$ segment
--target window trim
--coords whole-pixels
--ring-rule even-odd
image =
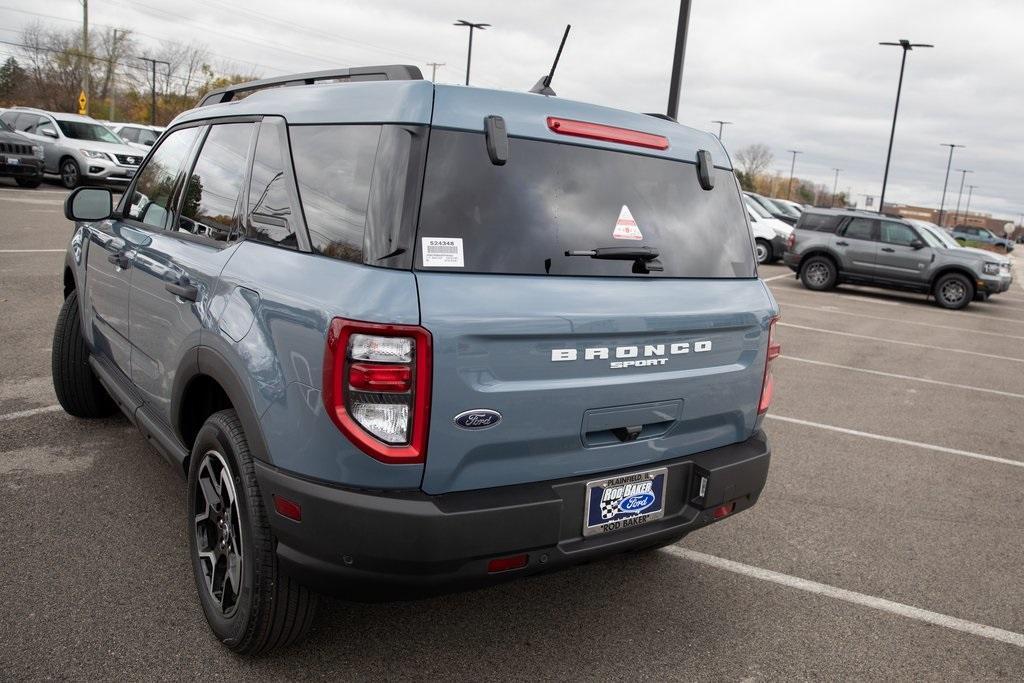
[[[298,192],[288,124],[284,116],[268,115],[259,122],[247,167],[247,176],[243,194],[245,202],[238,241],[248,240],[254,243],[285,250],[306,253],[312,252],[303,209]],[[297,245],[295,249],[258,240],[249,240],[248,232],[249,228],[250,208],[248,202],[251,190],[252,172],[259,140],[265,130],[278,136],[278,140],[282,154],[281,158],[288,197],[295,219],[295,232]]]

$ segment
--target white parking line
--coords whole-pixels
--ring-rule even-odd
[[[45,253],[66,252],[66,249],[1,249],[0,253],[8,254],[19,253]]]
[[[781,291],[790,292],[796,294],[814,296],[824,295],[846,300],[852,300],[887,306],[901,306],[906,304],[901,302],[891,301],[866,297],[838,292],[816,292],[802,289],[795,286],[791,286],[780,290],[773,290],[773,294]]]
[[[842,601],[953,630],[1019,647],[1024,647],[1024,634],[966,620],[881,598],[749,565],[678,546],[668,546],[662,551],[672,555],[708,566],[783,586]]]
[[[796,304],[790,302],[778,301],[786,309],[790,308],[811,310],[868,319],[929,327],[943,329],[962,331],[983,335],[1000,337],[1018,340],[1024,340],[1024,336],[991,332],[961,327],[901,319],[897,319],[852,312],[844,311],[832,306],[811,306]]]
[[[826,367],[909,381],[912,381],[960,389],[987,393],[1011,398],[1024,399],[1024,394],[1015,393],[986,388],[960,384],[925,378],[898,374],[837,364],[792,356],[783,354],[778,359],[811,364]]]
[[[23,197],[7,197],[0,195],[0,200],[10,202],[32,204],[58,206],[64,203],[62,199],[52,199]]]
[[[762,279],[763,282],[768,282],[776,280],[787,277],[794,277],[793,273],[784,273],[782,274],[767,278]]]
[[[62,409],[60,405],[52,405],[48,406],[10,413],[4,414],[0,414],[0,421],[13,420],[40,414],[58,411]]]
[[[1024,363],[1024,358],[1016,358],[952,348],[884,338],[812,327],[779,322],[778,326],[848,337],[926,349],[943,351],[1012,362]]]
[[[765,416],[770,419],[866,438],[949,454],[1024,468],[1024,462],[990,455],[919,442],[856,430],[778,415],[770,414]]]

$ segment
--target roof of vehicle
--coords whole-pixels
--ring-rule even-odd
[[[423,80],[394,80],[390,81],[360,81],[275,87],[257,91],[245,98],[204,106],[182,113],[170,125],[206,118],[252,115],[275,115],[284,117],[291,124],[380,123],[433,125],[434,127],[484,132],[484,116],[495,114],[504,117],[507,132],[511,136],[604,148],[694,162],[699,149],[709,150],[716,168],[732,169],[731,160],[716,136],[654,116],[560,98],[528,93],[436,84]],[[669,140],[669,148],[661,150],[554,133],[546,124],[549,116],[609,125],[664,136]]]
[[[25,112],[49,115],[56,119],[67,121],[72,121],[94,123],[100,123],[91,117],[70,113],[60,112],[56,112],[30,107],[19,106],[14,109],[20,112]]]
[[[897,216],[890,216],[862,209],[828,208],[806,207],[803,212],[808,213],[823,214],[843,216],[872,217],[898,222],[908,222],[908,219]]]

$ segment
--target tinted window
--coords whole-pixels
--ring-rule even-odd
[[[136,142],[146,145],[153,145],[159,136],[158,132],[147,129],[139,129],[137,132]]]
[[[288,167],[284,159],[285,132],[283,123],[276,123],[267,117],[260,126],[251,177],[248,204],[247,235],[253,239],[275,245],[297,248],[295,220],[288,185]]]
[[[362,263],[364,234],[366,226],[371,182],[382,127],[378,125],[319,125],[315,126],[291,126],[290,133],[298,189],[313,251],[331,257]]]
[[[694,164],[638,154],[516,138],[510,139],[510,159],[505,166],[490,163],[483,134],[435,130],[431,134],[419,224],[416,266],[423,267],[422,242],[435,237],[436,261],[440,261],[447,240],[461,239],[465,265],[456,272],[610,276],[633,276],[634,261],[567,256],[566,252],[611,247],[651,247],[658,250],[664,270],[642,277],[679,277],[724,278],[754,276],[755,269],[749,231],[734,175],[730,171],[714,169],[715,189],[701,190]]]
[[[70,138],[87,141],[96,141],[117,144],[122,143],[119,138],[103,125],[95,123],[79,121],[57,120],[58,125],[65,136]]]
[[[894,244],[908,246],[914,241],[918,239],[917,234],[910,227],[903,224],[886,221],[881,221],[881,241]]]
[[[227,241],[236,225],[237,211],[246,168],[246,162],[254,123],[232,123],[212,126],[199,153],[191,175],[186,183],[180,218],[178,222],[178,232],[185,232],[219,241]]]
[[[810,212],[805,211],[801,216],[796,227],[801,229],[825,232],[835,232],[842,220],[842,216],[830,214],[826,214]]]
[[[869,240],[876,239],[875,234],[876,220],[859,217],[853,217],[850,221],[844,231],[843,235],[848,238],[864,240]]]
[[[133,142],[137,142],[138,139],[139,129],[129,127],[121,128],[118,134],[122,139]]]
[[[193,127],[176,131],[165,139],[142,168],[133,192],[128,210],[128,216],[151,226],[162,229],[168,227],[171,210],[170,204],[175,191],[175,183],[194,142],[201,129]]]

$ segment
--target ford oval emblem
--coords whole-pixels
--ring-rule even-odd
[[[489,428],[494,426],[500,422],[502,418],[501,414],[496,411],[488,409],[477,409],[465,411],[459,414],[453,418],[454,423],[460,428],[470,430],[476,430]]]
[[[625,498],[619,502],[619,511],[626,513],[638,513],[652,506],[655,502],[655,494],[648,492],[643,492]]]

